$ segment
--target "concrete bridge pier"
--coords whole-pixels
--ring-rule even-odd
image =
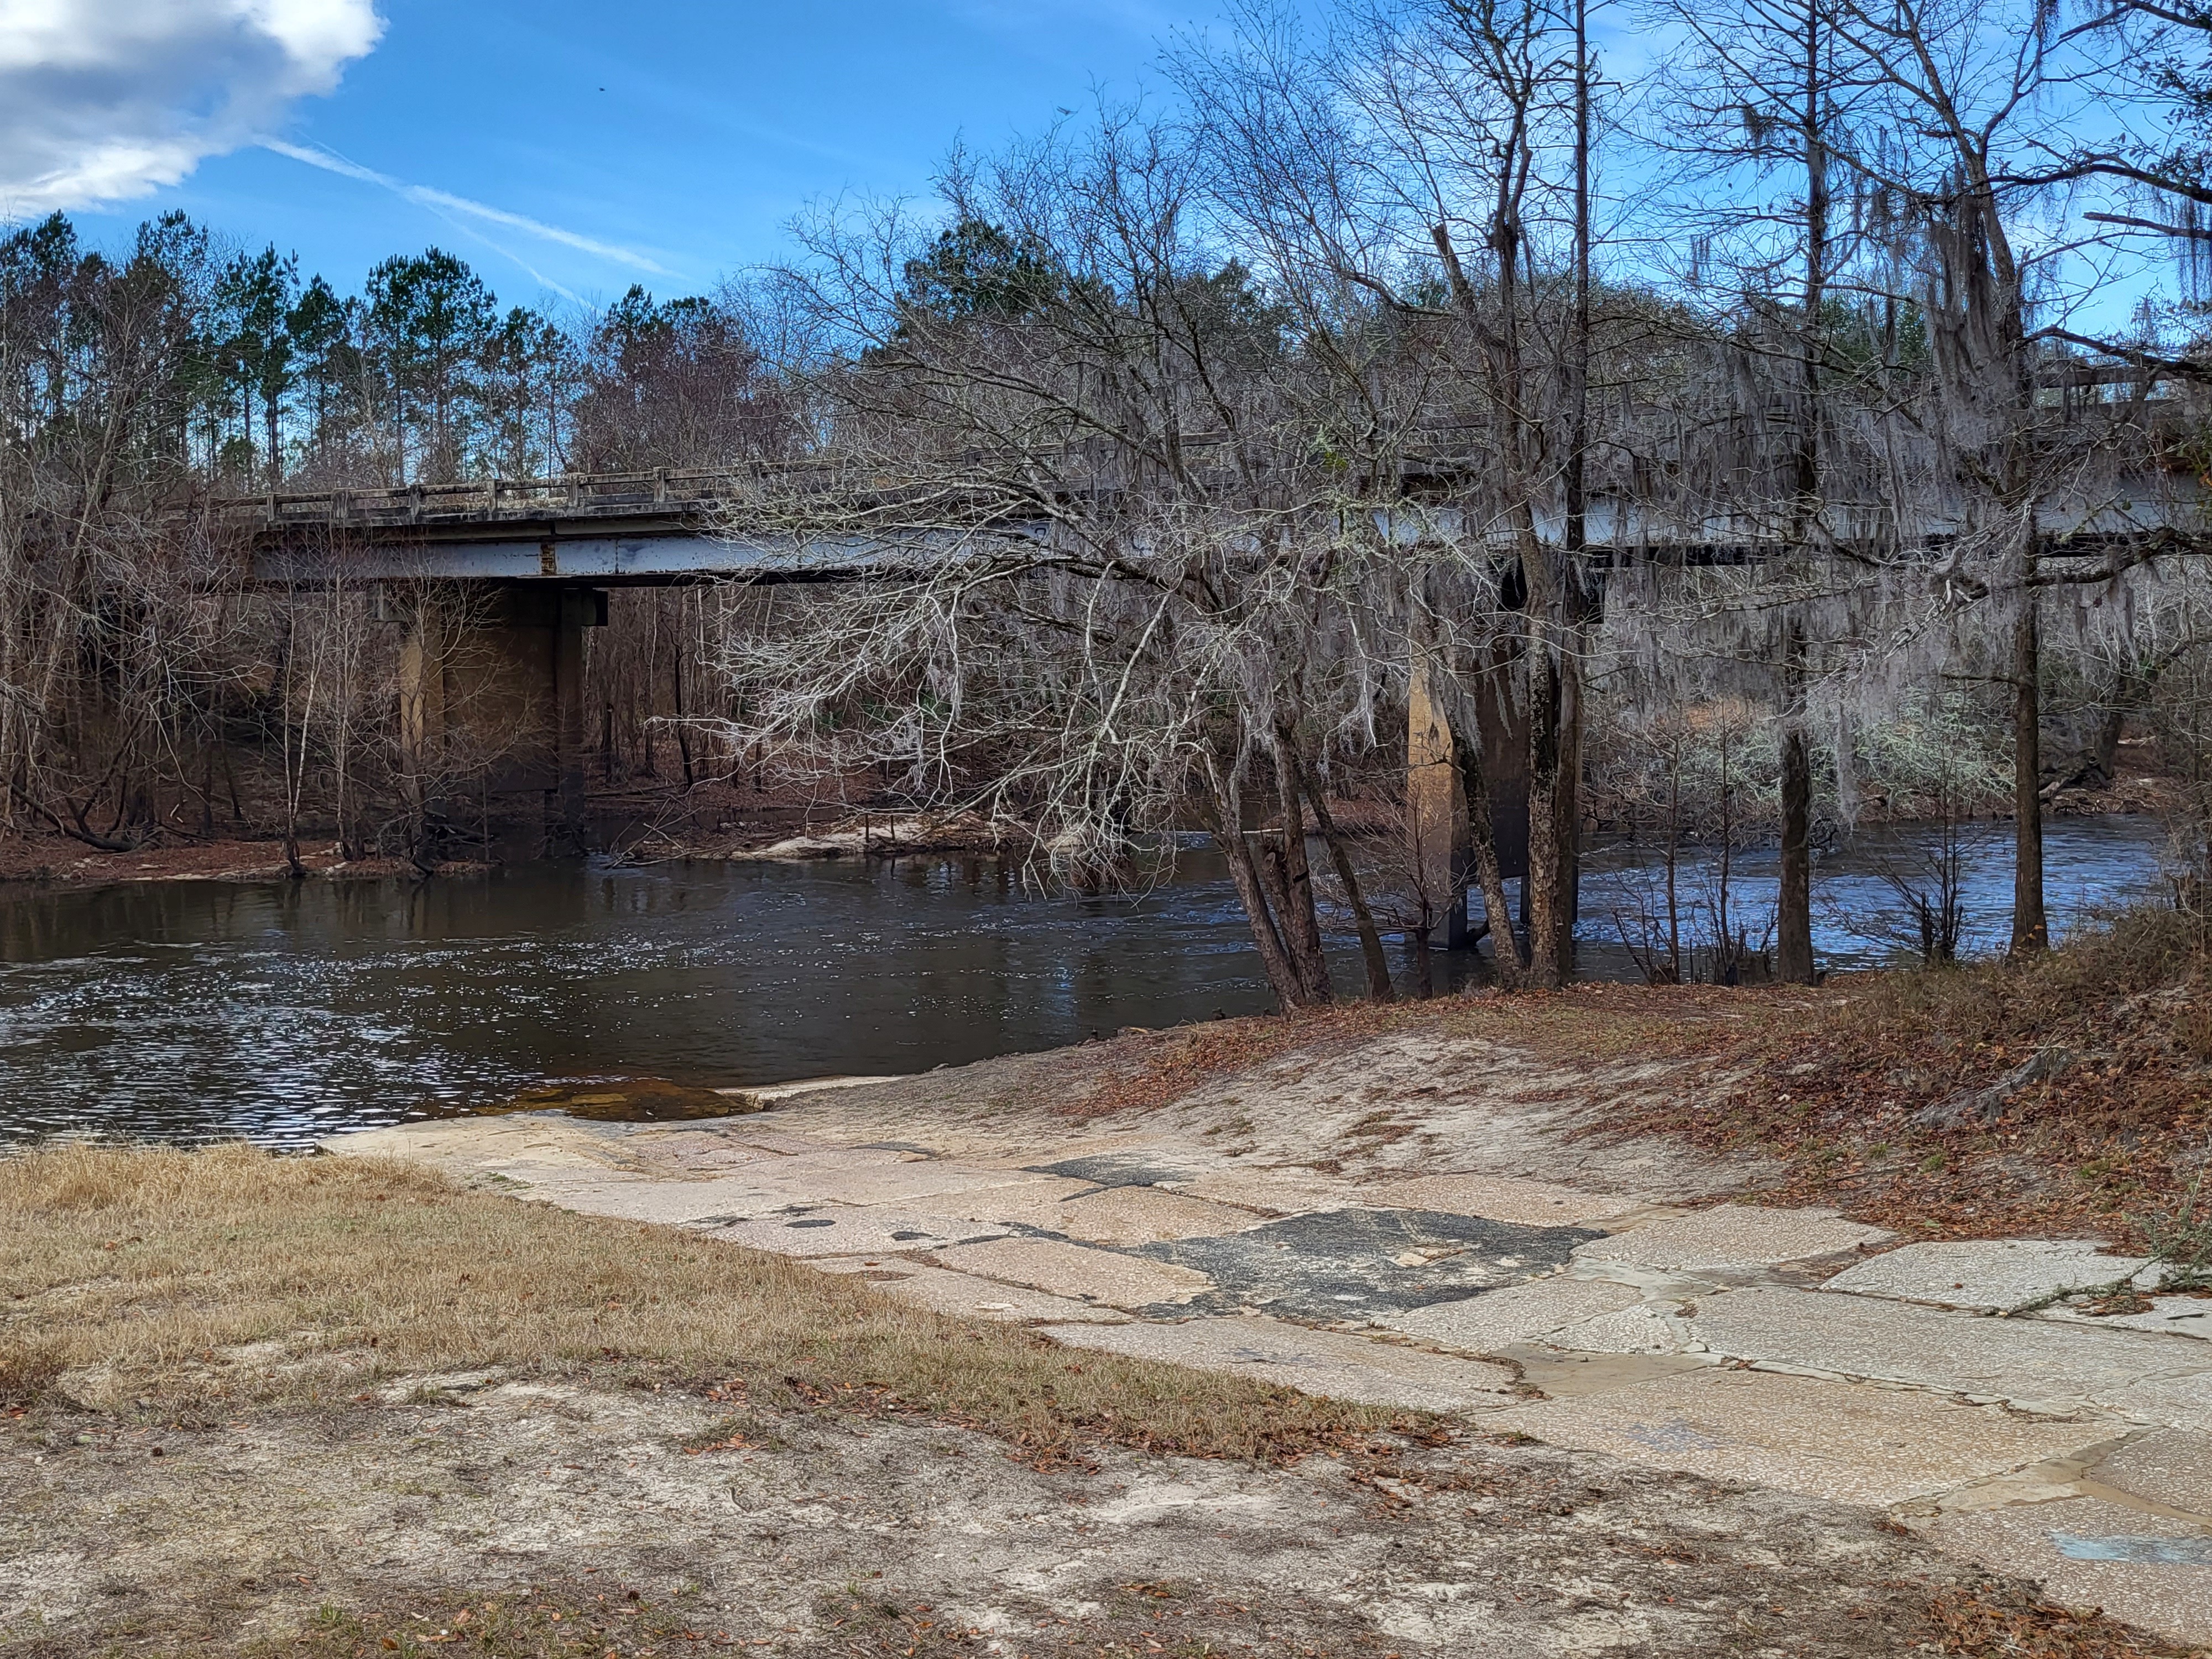
[[[530,828],[548,854],[585,851],[584,629],[606,623],[606,591],[571,583],[447,583],[397,599],[387,591],[381,608],[404,624],[399,660],[401,756],[408,801],[418,836],[431,839],[437,825],[476,823],[489,836]]]
[[[1407,815],[1418,890],[1428,908],[1443,909],[1440,943],[1449,950],[1466,947],[1468,931],[1467,890],[1472,868],[1466,792],[1447,709],[1440,694],[1439,667],[1431,653],[1416,647],[1412,666],[1408,701]]]

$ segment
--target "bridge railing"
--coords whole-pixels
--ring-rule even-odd
[[[276,492],[227,498],[216,505],[225,520],[255,528],[326,526],[382,529],[553,518],[668,516],[696,518],[748,493],[757,475],[718,468],[568,475],[525,478],[481,477],[446,483],[334,489],[307,492]]]
[[[799,459],[702,468],[568,474],[538,477],[478,477],[442,483],[240,495],[215,503],[223,522],[261,533],[311,527],[349,527],[375,531],[595,518],[702,520],[759,499],[764,483],[815,491],[840,483],[846,492],[891,501],[916,486],[893,479],[850,477],[835,459]],[[2168,441],[2181,432],[2191,412],[2179,382],[2146,378],[2140,370],[2098,366],[2042,377],[2045,418],[2061,425],[2090,416],[2145,424]],[[1420,422],[1419,441],[1403,459],[1408,480],[1439,482],[1494,467],[1495,457],[1482,441],[1489,423],[1475,418],[1435,418]],[[939,471],[969,459],[988,477],[1008,456],[933,457]],[[1227,433],[1198,432],[1183,435],[1185,450],[1206,450],[1231,441]],[[1092,489],[1111,493],[1113,465],[1091,471]],[[924,493],[941,497],[943,477]],[[1232,483],[1237,475],[1224,468],[1222,481]]]

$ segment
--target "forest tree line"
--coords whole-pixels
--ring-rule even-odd
[[[727,527],[822,539],[946,530],[935,568],[823,586],[627,596],[593,646],[603,781],[673,751],[691,786],[722,779],[968,810],[1021,827],[1060,874],[1084,883],[1140,873],[1170,831],[1204,828],[1223,850],[1281,1001],[1336,995],[1322,941],[1333,926],[1359,933],[1370,990],[1389,994],[1386,935],[1426,942],[1471,884],[1501,979],[1551,984],[1570,972],[1582,834],[1599,819],[1662,841],[1669,890],[1614,919],[1661,978],[1768,958],[1784,978],[1810,977],[1813,851],[1876,800],[1946,823],[2004,814],[2015,875],[2014,949],[2047,941],[2039,829],[2049,799],[2148,732],[2187,783],[2203,774],[2203,255],[2212,193],[2212,15],[2138,0],[2089,14],[1995,0],[1727,0],[1597,13],[1640,57],[1628,74],[1600,59],[1583,0],[1348,0],[1316,25],[1255,9],[1164,59],[1171,92],[944,168],[939,202],[827,207],[795,224],[793,257],[690,300],[630,295],[588,316],[507,308],[449,253],[386,260],[351,295],[169,217],[118,256],[85,252],[59,219],[0,242],[0,744],[10,822],[112,843],[256,814],[229,780],[276,760],[283,806],[368,844],[394,831],[389,666],[328,598],[246,591],[198,503],[219,495],[551,472],[714,466],[750,475]],[[1673,849],[1765,836],[1782,843],[1782,900],[1770,924],[1674,892]],[[1433,708],[1449,738],[1454,851],[1406,810],[1408,708]],[[1955,872],[1916,885],[1928,956],[1954,944]],[[1526,804],[1526,878],[1510,893],[1508,817]],[[2177,826],[2183,863],[2204,848],[2203,791]]]

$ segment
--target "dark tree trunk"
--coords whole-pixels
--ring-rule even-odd
[[[1783,984],[1811,985],[1815,975],[1810,917],[1810,825],[1812,781],[1808,738],[1804,726],[1803,658],[1805,645],[1802,625],[1792,623],[1786,672],[1788,703],[1784,716],[1780,760],[1781,845],[1779,890],[1778,898],[1776,976]]]
[[[2040,752],[2039,640],[2036,590],[2023,579],[2013,632],[2011,671],[2014,690],[2014,732],[2015,749],[2015,872],[2011,953],[2017,956],[2042,951],[2050,941],[2045,908],[2040,787]],[[2036,559],[2031,545],[2021,563],[2027,578],[2033,579]]]
[[[1478,885],[1484,896],[1486,928],[1492,945],[1494,963],[1500,984],[1508,989],[1516,988],[1524,981],[1527,968],[1516,939],[1498,854],[1488,782],[1481,756],[1473,744],[1462,739],[1455,744],[1465,788],[1471,850]],[[1455,722],[1455,735],[1462,727]]]
[[[1829,196],[1825,129],[1822,15],[1818,4],[1809,0],[1805,12],[1803,102],[1800,112],[1807,169],[1805,273],[1799,339],[1803,405],[1799,433],[1790,542],[1809,554],[1823,509],[1822,316],[1826,289]],[[1807,641],[1802,618],[1791,618],[1784,669],[1784,706],[1780,773],[1781,862],[1776,930],[1776,975],[1783,983],[1810,985],[1815,977],[1810,913],[1811,767],[1805,720]]]
[[[1224,853],[1271,988],[1280,1009],[1286,1012],[1304,1005],[1303,988],[1281,938],[1259,872],[1251,855],[1250,838],[1243,825],[1241,793],[1209,755],[1206,760],[1214,819],[1211,833]]]
[[[1776,975],[1780,982],[1800,985],[1814,984],[1815,972],[1811,934],[1809,831],[1811,781],[1807,738],[1802,726],[1793,721],[1785,731],[1782,744],[1781,786],[1782,824],[1780,888],[1778,903]]]
[[[1299,978],[1304,1001],[1314,1004],[1333,1000],[1333,988],[1319,926],[1294,757],[1285,740],[1278,738],[1273,756],[1280,818],[1279,866],[1282,890],[1278,914],[1279,927]]]
[[[1370,999],[1385,1004],[1395,1000],[1390,972],[1376,926],[1358,882],[1346,845],[1322,790],[1295,750],[1290,750],[1300,787],[1312,807],[1316,825],[1354,918],[1361,945]]]
[[[1561,983],[1558,941],[1561,872],[1559,801],[1561,773],[1560,736],[1561,690],[1559,665],[1554,644],[1540,628],[1531,641],[1528,667],[1528,872],[1523,884],[1528,910],[1528,983],[1545,989]]]
[[[679,629],[672,654],[672,691],[676,736],[678,746],[684,781],[688,789],[695,784],[695,771],[685,708],[683,661],[684,639]]]
[[[1579,914],[1579,855],[1581,756],[1583,722],[1578,662],[1572,654],[1563,656],[1558,732],[1559,769],[1553,796],[1553,842],[1554,853],[1551,946],[1556,983],[1569,983],[1574,976],[1574,927]]]

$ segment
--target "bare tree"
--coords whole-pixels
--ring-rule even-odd
[[[891,211],[814,228],[815,264],[788,273],[793,290],[848,347],[814,381],[835,410],[836,490],[814,474],[766,495],[752,512],[788,524],[823,560],[927,514],[968,528],[914,541],[912,556],[874,554],[878,578],[816,595],[725,667],[749,714],[731,740],[813,766],[902,760],[908,791],[1029,823],[1048,856],[1105,866],[1193,811],[1223,849],[1278,999],[1291,1006],[1334,996],[1308,853],[1309,813],[1356,919],[1364,899],[1322,785],[1330,757],[1375,745],[1381,708],[1404,672],[1390,599],[1407,562],[1453,556],[1437,544],[1412,549],[1376,520],[1377,470],[1316,450],[1310,434],[1334,427],[1341,365],[1395,349],[1366,314],[1338,317],[1322,349],[1203,237],[1193,159],[1170,131],[1110,111],[1089,141],[1059,140],[947,178],[952,225],[933,237]],[[1371,917],[1360,925],[1370,988],[1386,994],[1389,977]]]

